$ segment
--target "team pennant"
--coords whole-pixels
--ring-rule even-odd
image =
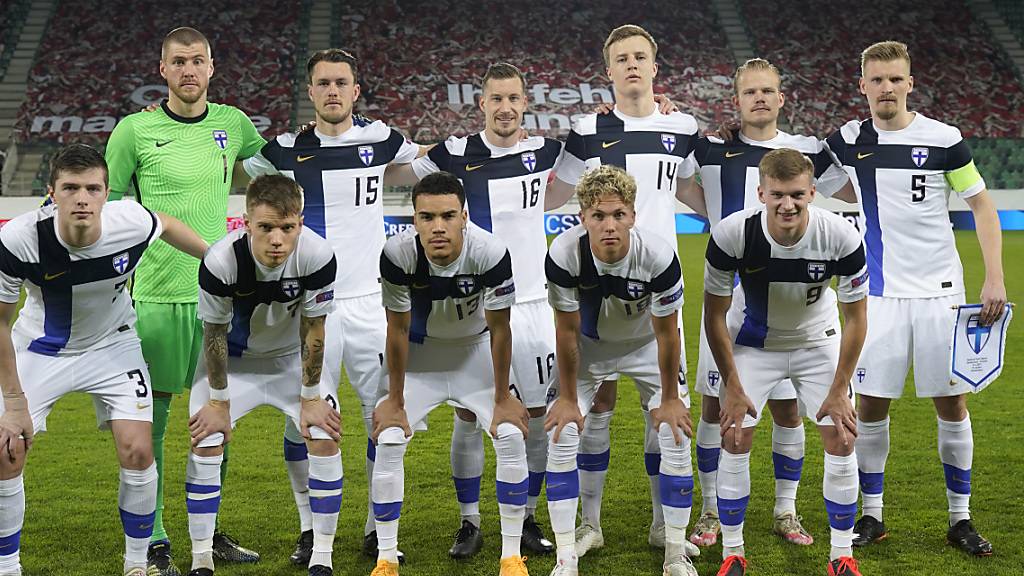
[[[998,377],[1003,367],[1006,334],[1012,315],[1012,306],[1007,304],[1001,317],[990,326],[985,326],[980,323],[981,304],[959,305],[956,311],[956,320],[952,347],[951,378],[953,382],[969,384],[975,393],[980,392]]]

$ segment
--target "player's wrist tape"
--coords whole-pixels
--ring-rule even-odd
[[[231,399],[227,388],[219,389],[211,388],[209,398],[216,401],[227,402]]]
[[[320,396],[320,389],[318,384],[313,386],[309,386],[303,385],[300,392],[301,398],[305,400],[309,400],[318,399]]]
[[[3,393],[4,407],[6,411],[15,410],[27,410],[27,399],[23,392],[19,393]]]

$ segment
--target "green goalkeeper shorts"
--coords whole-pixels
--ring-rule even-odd
[[[136,328],[141,341],[143,355],[148,367],[154,391],[172,394],[180,394],[192,385],[198,358],[201,352],[203,335],[202,323],[197,317],[197,303],[167,303],[135,302],[137,321]]]

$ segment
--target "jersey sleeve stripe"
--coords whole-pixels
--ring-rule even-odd
[[[337,272],[337,260],[333,255],[329,262],[318,270],[305,277],[303,283],[305,290],[319,290],[330,285],[335,281]]]
[[[736,271],[739,267],[739,259],[731,256],[724,252],[718,245],[713,236],[709,240],[706,252],[706,259],[709,264],[715,268],[722,271]]]
[[[388,282],[396,286],[409,286],[411,283],[411,277],[390,260],[385,252],[382,252],[380,259],[380,270],[382,278]]]
[[[810,155],[814,168],[814,176],[816,179],[821,177],[827,171],[829,167],[833,165],[832,157],[827,150],[823,149],[815,154]]]
[[[837,130],[826,139],[827,146],[842,164],[847,144],[842,135],[841,131]]]
[[[575,131],[571,131],[567,138],[565,146],[565,151],[579,159],[582,160],[587,158],[585,139],[580,134]]]
[[[25,279],[27,276],[27,271],[26,269],[28,265],[19,259],[8,249],[6,245],[0,242],[0,272],[12,277]]]
[[[545,274],[548,281],[553,283],[558,286],[565,288],[577,288],[579,284],[579,278],[572,275],[566,270],[562,268],[548,255],[545,260]]]
[[[206,265],[205,261],[200,263],[199,274],[199,285],[202,290],[214,296],[225,297],[233,297],[233,286],[227,285],[213,274]]]
[[[839,259],[836,266],[836,274],[843,276],[849,276],[859,273],[866,265],[866,258],[863,244],[860,244],[855,251]]]
[[[506,249],[504,255],[496,265],[484,273],[481,278],[485,286],[492,288],[500,286],[512,278],[512,266],[510,252]]]
[[[260,154],[276,168],[280,171],[282,168],[282,146],[278,143],[277,139],[273,139],[265,144],[260,151]]]
[[[973,161],[973,157],[968,144],[963,140],[961,140],[946,150],[945,164],[944,168],[948,173],[964,167]]]
[[[669,266],[662,271],[650,281],[650,290],[653,292],[663,292],[670,289],[678,283],[682,276],[678,258],[673,254],[673,259]]]
[[[427,155],[432,162],[437,166],[439,170],[451,172],[452,157],[444,141],[431,148]]]

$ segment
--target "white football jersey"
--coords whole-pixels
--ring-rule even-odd
[[[296,353],[300,348],[300,318],[325,316],[334,309],[334,286],[337,264],[334,252],[326,241],[304,225],[297,239],[294,251],[285,262],[273,268],[265,266],[253,257],[248,233],[245,229],[234,230],[210,247],[202,261],[199,273],[200,292],[197,316],[205,322],[230,325],[227,337],[229,355],[237,357],[277,357]]]
[[[388,239],[380,258],[383,304],[386,309],[396,312],[411,312],[410,342],[423,343],[426,338],[446,340],[471,339],[488,331],[484,311],[510,308],[515,302],[515,285],[513,280],[511,257],[504,243],[494,235],[470,223],[466,228],[461,254],[448,266],[439,266],[428,260],[415,228],[410,228]]]
[[[286,133],[267,143],[257,155],[244,161],[244,167],[250,176],[279,173],[293,179],[302,187],[304,196],[304,225],[326,238],[345,264],[339,267],[336,285],[338,298],[351,298],[379,292],[378,258],[384,242],[383,174],[389,163],[408,163],[415,159],[419,149],[398,131],[378,121],[367,124],[355,119],[353,126],[339,137],[326,136],[315,130],[299,134]]]
[[[917,113],[912,122],[901,131],[878,130],[871,120],[850,121],[828,138],[826,143],[850,177],[860,202],[870,280],[870,295],[907,298],[944,296],[964,293],[963,274],[948,213],[948,196],[953,189],[963,198],[971,197],[986,187],[974,164],[970,150],[958,129]]]
[[[845,172],[834,164],[822,141],[812,137],[792,135],[779,130],[774,138],[764,141],[750,140],[739,132],[731,142],[725,142],[717,137],[701,137],[696,142],[693,156],[699,168],[710,225],[714,227],[723,218],[735,212],[762,205],[757,196],[759,181],[759,163],[766,153],[774,149],[789,148],[803,153],[813,161],[817,192],[831,197],[849,180]]]
[[[846,304],[866,297],[868,276],[863,245],[856,228],[845,218],[814,206],[808,206],[809,224],[804,236],[793,246],[783,246],[774,241],[768,232],[766,211],[763,206],[734,213],[724,219],[712,230],[706,253],[705,272],[705,291],[716,296],[733,296],[734,277],[738,273],[743,290],[737,290],[727,316],[727,323],[737,345],[774,350],[788,350],[818,346],[841,334],[835,293],[830,286],[832,277],[838,276],[838,300]]]
[[[101,210],[101,237],[90,246],[79,248],[67,245],[57,233],[58,217],[55,205],[44,206],[11,220],[0,229],[0,301],[17,304],[23,284],[28,296],[13,328],[13,334],[32,341],[27,350],[49,356],[75,354],[99,348],[120,340],[137,338],[134,328],[136,317],[130,296],[125,289],[146,248],[163,233],[162,224],[156,215],[132,199],[106,202]]]
[[[548,282],[549,304],[559,312],[580,312],[581,333],[590,339],[612,342],[625,342],[655,338],[650,316],[665,317],[680,309],[683,303],[683,283],[680,265],[673,246],[665,242],[656,233],[636,227],[630,230],[628,254],[616,263],[608,264],[593,256],[586,229],[581,225],[576,225],[555,238],[551,244],[545,266]]]
[[[646,117],[640,118],[629,117],[616,110],[607,114],[589,114],[575,122],[566,142],[564,155],[556,172],[558,178],[575,187],[585,171],[607,163],[625,169],[637,182],[636,213],[636,225],[654,232],[677,250],[677,239],[675,218],[677,179],[691,177],[695,171],[695,164],[690,156],[698,136],[697,122],[692,116],[679,112],[664,114],[657,111]]]
[[[548,245],[544,232],[544,204],[548,179],[561,154],[562,144],[557,140],[533,136],[507,149],[490,144],[483,132],[468,137],[453,137],[431,149],[429,153],[413,162],[412,166],[418,178],[442,170],[454,174],[463,184],[469,218],[476,225],[498,236],[509,248],[515,273],[517,302],[526,302],[546,298],[543,264]]]

